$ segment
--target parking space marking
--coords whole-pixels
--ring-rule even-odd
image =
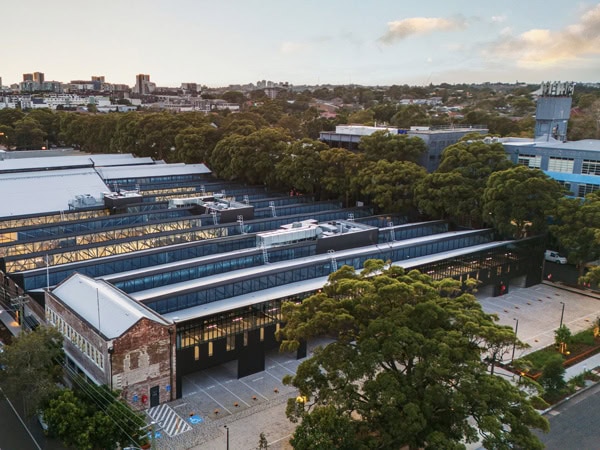
[[[232,414],[232,412],[228,409],[212,396],[204,389],[203,389],[196,384],[192,379],[191,381],[196,387],[200,389],[200,391],[204,392],[204,394],[216,403],[222,408],[230,414]]]
[[[251,405],[246,402],[239,396],[226,387],[225,385],[221,383],[217,380],[212,377],[213,376],[207,375],[210,378],[214,380],[217,384],[221,386],[235,397],[237,398],[243,403],[247,406],[250,407],[250,406]]]
[[[251,390],[253,391],[262,397],[266,400],[268,400],[268,397],[265,396],[257,390],[252,387],[240,379],[239,381]]]
[[[250,381],[254,382],[264,379],[264,377],[259,377],[257,378],[256,378]]]
[[[171,437],[175,436],[181,433],[191,430],[192,427],[178,414],[170,406],[165,403],[149,408],[147,412],[148,416],[154,421]]]
[[[290,369],[286,367],[282,364],[270,358],[267,358],[275,362],[276,366],[279,366],[293,374],[295,374],[295,372]]]

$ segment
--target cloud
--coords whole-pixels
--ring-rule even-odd
[[[298,42],[286,41],[280,44],[280,53],[287,54],[294,54],[299,53],[305,51],[309,49],[309,44]]]
[[[502,22],[506,21],[507,17],[504,15],[500,15],[496,16],[492,16],[491,18],[492,22],[498,23],[502,23]]]
[[[505,33],[500,40],[490,45],[484,52],[484,56],[491,59],[503,59],[516,61],[517,65],[521,67],[542,67],[557,66],[566,62],[571,62],[585,59],[593,55],[600,55],[600,3],[593,8],[584,12],[578,22],[558,30],[538,29],[532,29],[515,36]]]
[[[380,37],[378,41],[389,44],[402,40],[413,35],[420,35],[429,34],[438,31],[458,31],[466,28],[466,22],[464,18],[460,17],[451,19],[439,18],[416,17],[393,21],[388,23],[388,29],[387,33]]]

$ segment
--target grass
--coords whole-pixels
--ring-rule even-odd
[[[514,367],[520,369],[529,369],[528,372],[532,375],[539,373],[553,356],[559,353],[555,345],[552,345],[529,354],[514,361]],[[569,359],[574,359],[578,355],[595,348],[600,348],[600,338],[593,337],[593,329],[588,329],[575,334],[572,336],[568,345],[569,355]],[[563,359],[567,360],[564,354]]]

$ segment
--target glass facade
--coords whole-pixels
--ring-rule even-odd
[[[282,319],[281,314],[281,303],[292,299],[286,298],[274,300],[227,312],[184,323],[177,326],[177,349],[192,347],[205,342],[209,342],[233,336],[270,325],[280,323]],[[294,296],[293,300],[301,300]]]
[[[246,252],[242,255],[215,255],[207,261],[201,261],[182,268],[164,268],[160,273],[144,274],[132,274],[123,279],[123,277],[106,277],[107,281],[125,292],[130,293],[168,285],[247,268],[265,265],[263,252],[260,248],[252,251]],[[272,248],[268,250],[268,261],[272,263],[315,255],[316,245],[310,245],[287,246],[283,248]]]
[[[446,237],[426,242],[388,248],[376,247],[371,251],[353,255],[345,255],[341,252],[335,254],[335,261],[328,255],[317,255],[313,257],[311,262],[299,262],[283,268],[273,268],[269,266],[261,266],[254,274],[208,285],[195,289],[182,290],[161,298],[154,299],[143,302],[148,306],[160,314],[167,313],[191,307],[289,284],[327,276],[343,265],[348,265],[358,269],[362,268],[367,259],[380,259],[386,261],[403,261],[409,258],[414,258],[490,242],[492,238],[492,232],[488,230],[481,231]]]

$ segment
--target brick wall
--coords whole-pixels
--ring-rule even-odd
[[[113,371],[113,388],[121,390],[124,398],[136,409],[144,409],[150,405],[151,389],[158,386],[160,404],[175,399],[175,360],[174,341],[175,333],[170,333],[168,327],[147,319],[143,318],[120,337],[113,341],[112,367]]]
[[[99,384],[109,384],[110,379],[109,372],[110,370],[108,358],[108,344],[103,337],[102,337],[76,314],[59,302],[51,295],[46,295],[45,299],[46,307],[53,310],[78,333],[88,341],[97,349],[101,352],[103,360],[103,370],[84,354],[65,336],[64,343],[64,347],[67,354],[80,367]]]

